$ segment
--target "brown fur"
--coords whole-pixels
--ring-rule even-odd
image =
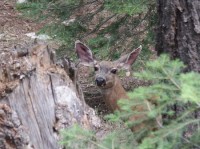
[[[129,99],[126,92],[121,83],[121,81],[117,75],[111,71],[114,69],[116,70],[122,68],[128,69],[135,61],[140,52],[141,48],[142,47],[139,47],[135,50],[128,54],[122,57],[118,60],[113,62],[109,61],[104,61],[96,62],[93,58],[93,56],[91,50],[85,45],[79,41],[76,41],[76,46],[75,46],[77,54],[80,60],[83,64],[91,65],[91,61],[92,62],[92,66],[96,69],[95,74],[95,80],[97,80],[97,78],[101,78],[105,81],[102,85],[98,85],[101,90],[104,98],[105,103],[106,103],[110,110],[114,111],[116,110],[120,110],[119,106],[117,104],[119,100],[128,99]],[[155,120],[157,121],[153,120],[153,122],[145,121],[142,123],[133,127],[132,126],[132,131],[135,132],[145,128],[152,130],[156,129],[158,124],[158,119]],[[156,101],[151,102],[147,101],[146,100],[146,104],[139,105],[132,107],[132,110],[138,112],[148,112],[154,103],[152,103]],[[130,117],[130,121],[134,121],[142,119],[144,119],[148,116],[144,114],[137,115],[139,114]]]
[[[102,92],[104,99],[104,100],[106,104],[109,108],[111,110],[114,112],[116,110],[120,110],[120,108],[117,103],[118,103],[119,100],[128,99],[130,99],[129,98],[126,92],[121,83],[121,81],[117,75],[118,74],[114,74],[110,73],[110,70],[117,67],[116,63],[108,61],[104,61],[100,62],[97,62],[97,64],[100,69],[95,74],[95,78],[100,76],[105,77],[106,81],[107,82],[105,86],[101,87],[100,88]],[[149,121],[150,120],[142,122],[138,125],[136,125],[130,129],[134,132],[136,132],[145,128],[149,130],[154,130],[158,128],[157,120],[156,122],[155,120]],[[155,98],[151,99],[153,100],[146,100],[143,104],[135,106],[132,107],[132,110],[138,112],[147,112],[149,111],[148,107],[149,105],[149,108],[152,108],[153,104],[155,104]],[[137,114],[130,117],[130,121],[135,121],[147,118],[147,115],[145,114]]]

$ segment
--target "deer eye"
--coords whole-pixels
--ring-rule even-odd
[[[111,73],[116,74],[117,73],[117,69],[115,68],[114,67],[111,71]]]
[[[94,70],[97,71],[99,70],[99,67],[98,66],[94,66]]]

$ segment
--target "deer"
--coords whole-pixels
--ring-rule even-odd
[[[129,99],[127,93],[123,87],[120,79],[117,74],[117,72],[121,69],[130,70],[131,66],[136,60],[142,49],[142,46],[140,46],[128,54],[125,55],[119,58],[118,60],[114,61],[99,61],[95,60],[93,55],[92,52],[88,46],[78,40],[75,43],[75,50],[77,54],[79,60],[82,64],[87,66],[94,67],[95,75],[95,81],[96,85],[100,88],[102,94],[105,102],[109,109],[113,112],[117,110],[121,110],[118,104],[118,101],[121,100],[125,99]],[[131,129],[132,131],[136,131],[145,127],[149,128],[148,124],[146,124],[142,123],[141,126],[132,127]],[[130,117],[130,121],[134,121],[145,117],[145,115],[135,116],[134,115]],[[147,110],[147,108],[143,106],[138,106],[131,109],[133,110],[137,110],[141,111],[143,110]],[[152,129],[154,129],[155,123],[152,124],[154,125]]]

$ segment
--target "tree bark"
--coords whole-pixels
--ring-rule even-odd
[[[69,71],[65,64],[65,70],[60,66],[55,64],[54,55],[53,51],[43,44],[38,44],[28,49],[18,51],[14,50],[14,52],[0,50],[0,60],[1,58],[0,67],[0,149],[57,149],[62,148],[58,142],[60,139],[59,131],[70,126],[76,122],[84,127],[92,129],[100,126],[100,119],[95,115],[93,110],[86,105],[82,95],[82,93],[77,83],[76,84],[70,78],[66,72],[70,72]]]
[[[200,20],[200,1],[198,0],[157,0],[158,25],[157,31],[156,48],[157,52],[158,50],[158,54],[160,54],[164,52],[169,53],[172,58],[180,58],[187,66],[186,71],[189,71],[194,70],[192,71],[200,72]]]

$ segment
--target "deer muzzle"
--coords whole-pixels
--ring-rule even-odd
[[[98,87],[99,86],[100,87],[101,86],[105,86],[106,84],[106,80],[105,79],[101,77],[97,77],[95,81]]]

